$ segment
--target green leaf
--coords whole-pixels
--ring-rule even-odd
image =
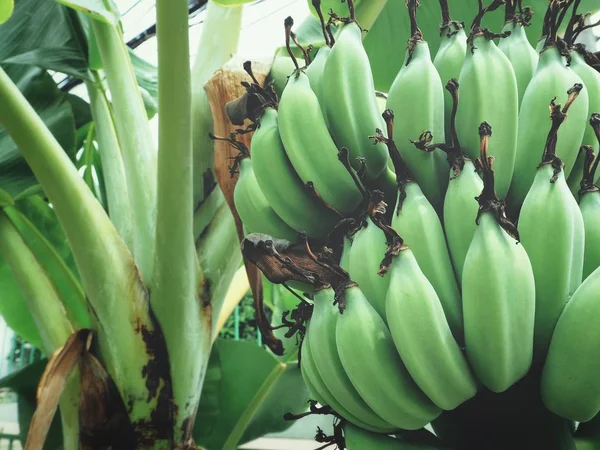
[[[0,0],[0,24],[6,22],[11,16],[13,12],[14,8],[14,1],[12,0]]]
[[[42,348],[43,346],[39,333],[17,283],[10,269],[0,254],[0,314],[8,325],[14,332],[32,345],[38,348]]]
[[[19,199],[14,206],[5,210],[29,247],[47,273],[64,302],[74,323],[88,328],[90,321],[83,297],[83,292],[79,284],[75,263],[65,236],[52,208],[39,195]],[[19,335],[36,347],[42,346],[40,337],[29,310],[25,305],[25,301],[12,273],[7,265],[0,258],[0,313],[9,326]]]
[[[43,359],[35,362],[1,379],[0,380],[0,388],[8,388],[17,393],[18,397],[18,417],[20,432],[20,439],[23,447],[24,447],[28,432],[30,422],[36,407],[36,394],[38,383],[47,364],[47,360]],[[52,423],[44,449],[47,450],[56,450],[62,446],[62,436],[60,422],[60,411],[57,411]]]
[[[27,76],[21,79],[20,86],[25,96],[67,153],[73,159],[75,155],[75,126],[71,104],[68,101],[66,95],[59,90],[51,76],[46,72],[37,68],[29,68]],[[37,183],[36,179],[13,141],[4,128],[0,127],[0,188],[15,196],[24,190]]]
[[[1,208],[14,205],[14,202],[12,196],[5,191],[1,189],[0,190],[0,208]]]
[[[71,15],[67,9],[54,1],[24,0],[16,0],[13,15],[10,20],[0,26],[0,51],[0,62],[5,70],[21,89],[20,80],[29,73],[31,67],[21,64],[4,64],[4,60],[34,51],[36,56],[40,58],[35,64],[42,67],[44,63],[49,62],[60,63],[60,67],[43,67],[47,69],[59,70],[68,73],[77,73],[82,74],[87,72],[86,56],[82,50],[81,37],[76,32]],[[68,54],[71,67],[67,68],[65,61],[59,61],[55,54],[61,55]]]
[[[80,79],[92,81],[91,73],[84,67],[85,61],[81,59],[81,54],[78,50],[70,48],[61,48],[51,49],[39,48],[7,58],[2,62],[5,63],[27,65],[35,66],[63,73]]]
[[[66,99],[70,104],[72,109],[75,126],[77,130],[93,121],[91,110],[89,103],[78,96],[70,93],[66,95]]]
[[[135,75],[140,89],[146,110],[149,119],[155,116],[158,109],[158,80],[157,67],[140,57],[130,48],[129,52]]]
[[[116,25],[119,23],[120,17],[117,11],[117,8],[112,0],[55,0],[73,9],[81,12],[95,19],[109,24]]]
[[[308,398],[308,394],[295,363],[286,364],[275,359],[271,353],[252,342],[225,340],[217,340],[215,345],[219,358],[221,377],[214,376],[213,382],[205,384],[201,404],[194,431],[194,437],[197,443],[211,449],[233,450],[239,443],[271,431],[279,431],[291,425],[283,420],[283,414],[292,411],[296,412],[305,409]],[[209,372],[214,369],[216,358],[212,358]],[[214,411],[218,411],[218,415],[214,417]]]
[[[57,220],[53,210],[49,206],[41,197],[35,196],[19,201],[16,208],[6,208],[5,212],[21,235],[23,239],[51,280],[67,311],[68,316],[76,329],[90,327],[90,320],[84,292],[79,282],[75,267],[74,260],[64,233]]]

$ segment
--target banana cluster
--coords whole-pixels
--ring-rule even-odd
[[[240,176],[234,199],[247,233],[264,233],[296,243],[304,235],[312,246],[332,246],[332,236],[345,232],[333,254],[347,280],[338,286],[321,286],[312,293],[313,311],[302,343],[301,371],[313,397],[355,427],[377,433],[419,429],[476,396],[482,389],[501,394],[531,372],[537,374],[543,402],[552,413],[579,422],[591,420],[600,410],[600,189],[597,185],[600,135],[600,74],[588,64],[590,55],[575,39],[586,26],[572,2],[551,0],[543,18],[543,33],[535,49],[524,34],[533,14],[517,0],[496,0],[478,12],[469,30],[450,17],[446,1],[442,0],[442,42],[434,57],[417,24],[417,0],[407,0],[412,30],[402,67],[387,95],[385,109],[378,105],[368,58],[361,41],[363,32],[353,16],[352,0],[347,0],[351,17],[339,19],[337,33],[331,31],[331,22],[322,24],[326,44],[313,57],[296,42],[296,48],[303,51],[306,67],[301,67],[290,48],[292,20],[286,20],[287,47],[296,66],[278,101],[273,91],[248,84],[254,103],[251,117],[256,124],[249,156],[239,163]],[[483,28],[481,19],[504,4],[506,24],[499,34]],[[568,21],[564,36],[557,35],[563,21]]]

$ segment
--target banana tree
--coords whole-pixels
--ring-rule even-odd
[[[241,260],[235,220],[225,202],[227,191],[214,183],[213,166],[223,167],[223,153],[213,162],[213,145],[207,134],[220,123],[213,123],[213,110],[222,109],[228,96],[234,96],[222,82],[227,76],[214,74],[237,49],[243,7],[209,2],[196,61],[189,65],[188,1],[157,1],[158,73],[127,49],[116,6],[110,1],[1,0],[0,13],[0,161],[0,312],[12,328],[51,357],[40,380],[40,365],[1,382],[24,394],[39,382],[37,408],[30,425],[26,448],[42,448],[58,403],[60,407],[62,448],[195,448],[195,441],[210,448],[234,448],[239,443],[288,426],[281,418],[286,410],[302,408],[308,396],[299,376],[293,345],[281,359],[252,343],[217,341],[218,330],[232,309],[226,295]],[[47,70],[64,73],[84,82],[89,102],[60,91]],[[148,122],[158,102],[159,139],[157,149]],[[212,77],[212,85],[225,89],[209,98],[203,87]],[[233,74],[230,86],[241,88],[239,75]]]

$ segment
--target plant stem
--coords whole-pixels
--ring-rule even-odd
[[[209,194],[205,185],[205,181],[213,166],[213,142],[209,137],[209,132],[213,132],[213,117],[204,86],[217,69],[227,62],[237,51],[241,26],[243,6],[223,7],[209,0],[196,56],[192,70],[192,106],[193,128],[193,162],[194,166],[193,181],[194,190],[193,199],[194,208]]]
[[[150,345],[162,338],[156,331],[149,315],[146,290],[132,256],[103,209],[78,173],[75,167],[54,137],[16,86],[0,67],[0,121],[14,140],[50,200],[70,244],[88,300],[94,313],[93,318],[100,354],[104,364],[119,390],[125,404],[129,405],[129,414],[132,421],[142,427],[154,427],[152,413],[156,404],[156,391],[153,396],[149,391],[152,382],[160,383],[162,379],[155,372],[148,369],[149,363],[156,357]]]
[[[174,438],[176,444],[183,444],[190,439],[200,395],[202,382],[210,352],[210,309],[208,303],[198,301],[196,297],[196,266],[193,236],[192,180],[191,74],[189,61],[188,0],[158,0],[156,4],[157,15],[159,118],[158,190],[155,257],[151,306],[165,337],[170,367],[174,409]]]
[[[14,275],[23,294],[24,299],[38,330],[44,346],[45,353],[49,355],[62,346],[73,332],[73,327],[68,318],[61,299],[55,287],[25,242],[17,229],[5,213],[0,210],[0,252]],[[70,379],[61,400],[60,404],[64,442],[63,449],[68,450],[77,450],[79,446],[79,393],[80,385],[79,374],[75,373]]]
[[[110,218],[129,249],[134,249],[133,228],[134,228],[125,170],[121,149],[112,112],[98,73],[94,72],[96,83],[86,82],[93,119],[96,126],[96,137],[98,142],[103,171],[106,181],[106,194]]]
[[[92,25],[97,44],[101,55],[113,105],[114,121],[120,146],[127,180],[130,209],[130,213],[133,219],[133,246],[132,251],[145,283],[151,287],[152,266],[154,259],[154,246],[156,215],[156,153],[146,114],[133,69],[121,31],[117,27],[92,19]]]
[[[198,259],[205,275],[204,285],[198,285],[201,290],[199,296],[210,295],[212,311],[212,331],[213,341],[215,336],[220,312],[232,279],[241,261],[241,254],[233,215],[225,203],[216,214],[211,222],[196,243]]]

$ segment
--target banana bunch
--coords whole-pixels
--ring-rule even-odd
[[[393,448],[434,421],[489,419],[498,434],[510,428],[510,408],[524,408],[538,425],[547,414],[561,425],[590,420],[600,413],[600,196],[598,165],[600,161],[600,74],[590,63],[594,57],[576,38],[589,26],[586,15],[578,13],[579,0],[548,0],[547,10],[534,12],[519,0],[493,0],[486,6],[482,4],[467,33],[462,22],[451,19],[447,0],[441,0],[441,47],[431,50],[417,24],[418,0],[406,0],[412,33],[400,68],[383,105],[376,95],[369,61],[361,40],[365,34],[354,17],[354,1],[345,0],[326,22],[316,0],[312,3],[320,18],[325,45],[315,51],[302,48],[294,36],[291,17],[285,22],[286,44],[294,67],[278,99],[272,87],[261,87],[252,76],[241,106],[252,125],[238,132],[254,131],[249,152],[242,147],[232,170],[240,173],[233,198],[247,233],[259,233],[268,263],[257,264],[272,282],[310,284],[314,290],[301,301],[312,313],[293,316],[301,337],[300,371],[315,401],[339,420],[339,435],[316,439],[352,449]],[[470,428],[471,437],[433,437],[420,448],[461,447],[486,448],[487,437]],[[483,27],[485,15],[498,13],[503,5],[504,26],[497,34]],[[544,26],[536,49],[528,41],[527,26],[538,19]],[[498,416],[486,409],[502,408]],[[349,18],[339,15],[347,7]]]

